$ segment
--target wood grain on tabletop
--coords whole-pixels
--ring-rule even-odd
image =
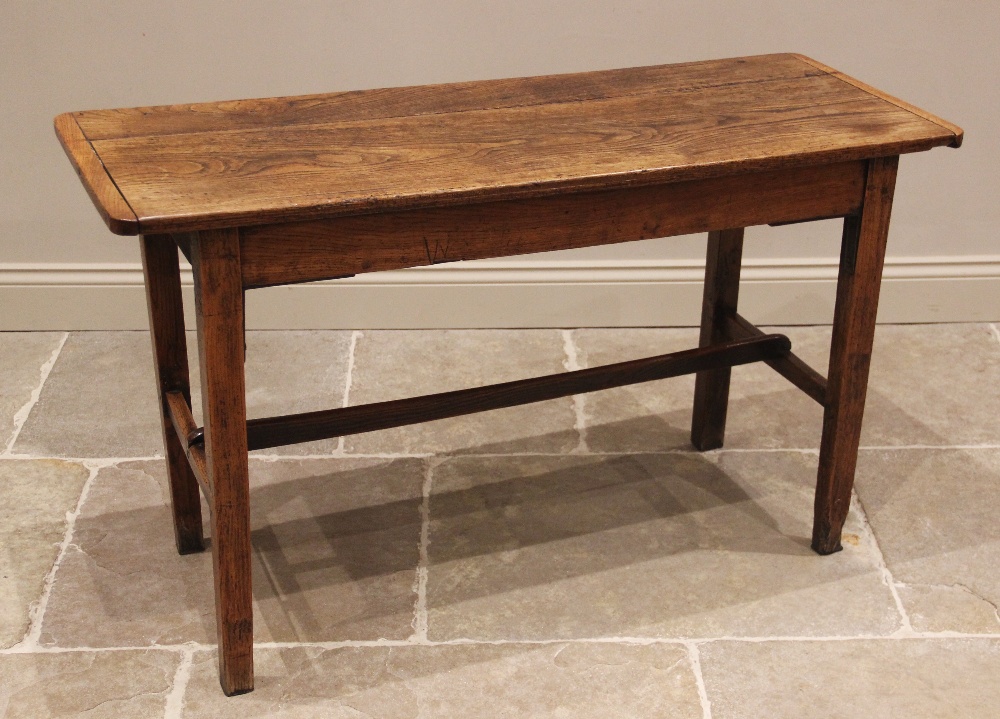
[[[953,126],[883,98],[796,55],[773,55],[698,63],[531,78],[235,102],[76,113],[74,118],[144,232],[173,232],[462,203],[488,201],[674,181],[918,151],[961,141]]]
[[[84,134],[72,114],[62,114],[55,119],[55,131],[76,172],[104,221],[112,232],[123,235],[139,234],[139,223],[137,217],[114,184],[90,142]]]

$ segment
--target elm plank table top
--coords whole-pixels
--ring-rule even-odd
[[[702,62],[552,76],[359,91],[295,97],[68,113],[55,119],[58,136],[110,230],[123,235],[178,232],[285,222],[347,215],[645,185],[900,154],[962,143],[961,129],[802,55],[779,54]]]

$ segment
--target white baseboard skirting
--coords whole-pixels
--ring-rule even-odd
[[[247,326],[254,329],[497,328],[501,327],[696,326],[699,321],[704,262],[653,260],[594,261],[498,260],[461,263],[358,276],[350,279],[255,290],[248,293]],[[61,330],[146,329],[147,321],[141,267],[131,264],[0,264],[0,330]],[[882,323],[1000,321],[1000,256],[887,258],[878,318]],[[823,324],[832,320],[838,261],[830,260],[747,260],[744,264],[740,303],[742,313],[757,324]],[[193,325],[190,269],[182,272],[188,321]]]

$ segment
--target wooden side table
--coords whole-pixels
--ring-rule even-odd
[[[555,76],[216,103],[80,112],[56,117],[56,132],[102,217],[115,234],[140,235],[177,545],[181,554],[203,550],[199,487],[211,510],[221,685],[228,695],[253,688],[248,451],[385,428],[697,372],[691,442],[702,451],[723,445],[731,366],[763,360],[825,408],[812,545],[820,555],[837,551],[851,496],[898,155],[962,143],[962,129],[801,55],[777,55]],[[591,246],[698,232],[710,233],[700,346],[688,351],[552,376],[418,398],[246,421],[244,387],[244,292],[248,289],[453,261]],[[744,226],[845,217],[828,379],[793,355],[787,337],[764,334],[736,312]],[[177,247],[193,263],[205,426],[197,427],[192,417]]]

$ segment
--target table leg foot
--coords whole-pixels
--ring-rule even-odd
[[[881,278],[886,246],[898,157],[877,158],[869,162],[865,195],[860,213],[845,219],[841,255],[816,493],[812,547],[818,554],[829,554],[841,550],[841,532],[850,507],[866,394]]]
[[[249,564],[250,552],[241,548],[221,546],[213,540],[213,555],[216,577],[216,593],[219,678],[221,687],[225,694],[230,696],[250,692],[254,687],[252,599],[250,575],[242,576],[238,568]]]
[[[813,535],[811,547],[818,555],[825,556],[842,551],[843,547],[841,541],[841,537],[842,525],[836,529],[829,527],[814,527]]]
[[[740,228],[709,232],[699,347],[706,347],[726,340],[726,318],[735,315],[737,308],[744,230]],[[692,420],[691,441],[696,449],[703,451],[719,448],[723,445],[727,412],[731,369],[727,368],[697,372]]]

